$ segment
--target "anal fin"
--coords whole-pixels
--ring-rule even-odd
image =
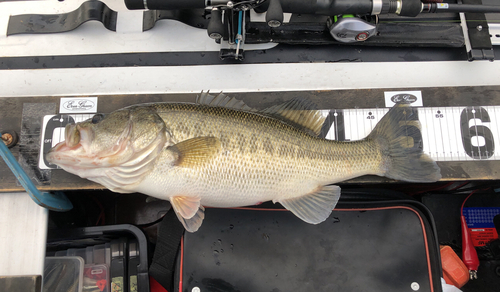
[[[179,220],[183,225],[188,232],[196,232],[202,224],[204,217],[204,207],[200,203],[200,199],[195,197],[181,196],[176,196],[169,199]]]
[[[318,187],[314,192],[295,198],[279,201],[283,206],[305,222],[313,224],[321,223],[327,219],[336,205],[340,197],[340,187],[332,185]]]

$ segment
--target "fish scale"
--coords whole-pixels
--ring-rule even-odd
[[[331,184],[367,174],[373,174],[411,182],[431,182],[441,179],[439,166],[419,148],[407,143],[419,130],[411,116],[413,112],[407,105],[397,105],[382,118],[370,135],[359,141],[342,142],[317,138],[325,119],[320,112],[308,110],[310,102],[292,100],[261,111],[254,110],[242,102],[220,94],[215,97],[203,92],[197,103],[164,103],[137,105],[115,111],[101,119],[92,119],[67,127],[67,141],[59,143],[47,155],[46,160],[70,172],[99,183],[116,192],[138,192],[170,201],[177,216],[188,232],[195,232],[200,227],[205,216],[203,206],[230,207],[252,205],[267,201],[278,202],[305,222],[317,224],[326,220],[339,200],[340,188]]]

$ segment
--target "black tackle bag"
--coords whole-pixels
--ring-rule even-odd
[[[393,200],[374,202],[341,202],[326,221],[317,225],[307,224],[285,209],[249,208],[227,209],[207,208],[205,219],[200,229],[194,233],[185,232],[177,255],[174,279],[174,291],[185,292],[234,292],[339,291],[402,292],[441,291],[441,270],[439,252],[432,216],[425,206],[413,200]]]

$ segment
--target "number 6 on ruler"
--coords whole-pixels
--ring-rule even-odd
[[[465,152],[471,157],[475,159],[487,159],[493,156],[494,152],[494,147],[493,135],[490,129],[483,125],[477,125],[477,120],[479,120],[483,123],[491,122],[488,112],[483,107],[467,107],[462,112],[460,118],[462,141]],[[469,125],[472,120],[473,124]]]

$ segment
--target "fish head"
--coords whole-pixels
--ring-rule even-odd
[[[59,143],[52,148],[46,156],[47,161],[58,166],[71,173],[96,181],[94,178],[109,176],[109,170],[144,173],[143,167],[150,164],[164,147],[170,138],[163,121],[153,110],[146,106],[137,106],[118,110],[107,115],[96,114],[93,118],[74,124],[68,124],[65,128],[65,141]]]

